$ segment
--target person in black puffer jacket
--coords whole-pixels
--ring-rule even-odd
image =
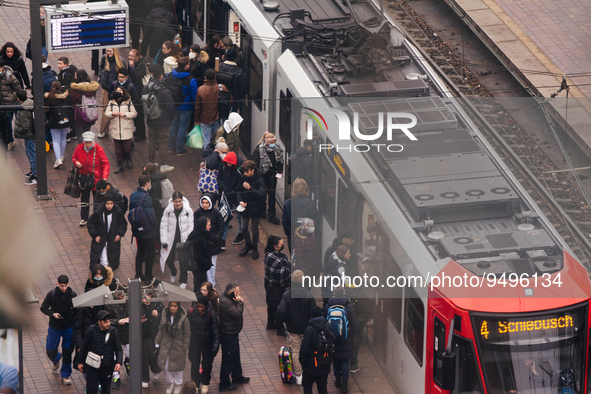
[[[213,361],[217,354],[220,346],[220,340],[221,334],[216,312],[213,309],[207,297],[203,295],[197,295],[197,303],[190,313],[189,318],[191,329],[191,339],[189,347],[189,359],[191,362],[191,379],[198,387],[202,383],[202,392],[206,393],[211,380],[211,373]],[[202,366],[202,371],[200,374],[200,363]]]
[[[242,174],[238,182],[236,189],[238,201],[243,210],[240,214],[242,217],[242,233],[246,242],[244,247],[239,253],[240,256],[246,256],[251,249],[252,251],[252,259],[257,260],[259,257],[258,249],[259,233],[258,227],[260,219],[264,214],[266,193],[265,188],[265,183],[262,178],[262,173],[256,168],[256,164],[251,160],[248,160],[242,164]],[[249,223],[252,233],[252,240],[248,229]]]
[[[88,232],[92,239],[90,257],[90,265],[102,263],[107,265],[114,271],[119,267],[121,248],[121,239],[125,234],[127,230],[127,222],[122,211],[114,203],[114,197],[108,193],[105,198],[105,203],[100,205],[96,212],[91,215],[88,221],[87,226]]]
[[[206,217],[201,217],[195,221],[193,232],[187,237],[187,241],[193,243],[193,258],[195,261],[197,269],[193,271],[194,281],[194,291],[199,295],[201,284],[207,281],[207,271],[212,267],[210,247],[210,235],[211,221]]]
[[[52,87],[51,91],[45,94],[45,102],[49,126],[51,132],[53,143],[53,147],[56,158],[54,166],[55,170],[63,164],[67,140],[66,142],[67,135],[70,130],[70,122],[72,118],[71,102],[69,90],[62,86],[60,82],[57,81],[52,83]]]
[[[222,217],[218,210],[213,207],[213,199],[210,195],[205,195],[200,198],[200,207],[194,213],[195,228],[196,228],[198,219],[205,217],[209,219],[211,224],[209,243],[209,250],[211,257],[212,266],[207,273],[207,281],[211,283],[215,286],[215,276],[217,256],[225,246],[222,238],[224,230],[224,222]],[[200,283],[199,286],[194,288],[200,288]]]
[[[357,332],[357,318],[352,304],[345,295],[345,289],[341,287],[337,287],[334,291],[334,297],[330,298],[324,309],[324,315],[326,319],[331,306],[339,305],[345,308],[347,321],[349,325],[347,332],[347,340],[343,336],[335,339],[335,349],[333,367],[335,378],[335,387],[341,387],[342,393],[347,393],[348,389],[349,367],[349,363],[354,347],[354,333]]]
[[[315,352],[319,349],[320,333],[324,333],[325,338],[327,338],[327,342],[332,341],[334,344],[334,337],[331,327],[322,315],[322,309],[318,306],[314,306],[310,312],[312,317],[304,333],[301,348],[299,355],[299,361],[302,366],[303,374],[302,385],[304,390],[304,394],[313,394],[312,387],[314,382],[316,382],[317,388],[319,394],[327,394],[327,381],[330,371],[332,354],[330,354],[324,359],[324,363],[318,363],[318,356]]]

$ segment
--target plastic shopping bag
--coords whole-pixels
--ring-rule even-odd
[[[186,145],[191,148],[196,149],[202,149],[204,145],[204,142],[202,134],[200,125],[196,125],[191,131],[188,136]]]

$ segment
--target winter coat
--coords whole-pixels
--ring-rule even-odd
[[[118,81],[117,77],[118,73],[115,55],[111,58],[108,58],[107,55],[103,55],[100,62],[99,69],[99,74],[100,78],[99,80],[101,87],[105,90],[109,90],[112,83]],[[109,70],[106,69],[106,65],[107,61],[109,64]]]
[[[128,202],[125,203],[126,198],[118,189],[111,185],[110,189],[108,191],[104,196],[99,193],[97,193],[94,199],[94,204],[96,205],[104,203],[107,195],[111,195],[113,198],[115,206],[119,207],[119,208],[124,216],[127,209]]]
[[[171,72],[178,67],[178,63],[177,59],[173,56],[168,56],[164,58],[163,66],[164,70],[164,73],[167,74]]]
[[[280,288],[282,291],[290,286],[291,265],[287,256],[282,252],[274,251],[270,253],[265,253],[264,266],[265,270],[264,279],[264,283],[265,287],[273,287]]]
[[[198,353],[199,349],[209,348],[215,356],[219,349],[221,336],[220,327],[218,322],[217,313],[213,310],[212,305],[208,303],[203,315],[198,312],[196,308],[192,308],[192,311],[189,316],[191,331],[191,338],[189,348],[189,359],[192,363],[197,361],[194,356]]]
[[[111,326],[116,327],[119,333],[122,345],[126,345],[129,344],[129,324],[127,323],[120,325],[118,320],[124,319],[129,317],[129,313],[128,309],[127,304],[113,304],[107,306],[107,310],[111,313]]]
[[[144,239],[157,238],[159,229],[158,227],[159,223],[155,212],[152,198],[148,195],[144,199],[142,206],[146,213],[152,228],[148,231],[145,231],[141,234],[133,234],[139,239]],[[138,186],[138,188],[131,195],[129,201],[129,205],[130,211],[139,205],[140,201],[144,194],[148,194],[146,190]]]
[[[73,66],[74,65],[69,65],[69,66],[61,70],[58,74],[58,80],[62,85],[64,87],[68,89],[69,90],[71,85],[75,80],[75,75],[77,71],[77,67]]]
[[[238,181],[238,184],[236,188],[238,202],[243,202],[248,203],[244,211],[240,213],[242,216],[247,218],[252,217],[263,217],[265,206],[266,187],[262,177],[262,173],[257,169],[255,169],[254,173],[250,178],[243,174]],[[250,185],[250,189],[246,190],[243,185],[244,181]]]
[[[212,124],[219,118],[218,111],[218,101],[220,93],[220,88],[215,78],[213,81],[207,80],[204,81],[203,85],[198,88],[195,103],[195,124]],[[222,90],[227,91],[224,85],[222,85]]]
[[[184,96],[183,104],[175,104],[175,110],[180,111],[188,111],[192,110],[194,105],[198,89],[196,81],[191,77],[190,81],[187,85],[185,81],[182,86],[183,98]],[[179,72],[175,69],[166,77],[171,77],[177,79],[182,80],[190,76],[190,73],[185,71],[183,72]]]
[[[131,81],[135,87],[138,93],[141,92],[144,86],[143,79],[148,73],[147,65],[146,60],[141,56],[138,61],[134,63],[134,65],[132,68],[128,63],[127,68],[128,66],[129,76]]]
[[[339,338],[335,339],[335,349],[334,358],[344,360],[350,359],[353,351],[353,337],[356,330],[357,318],[353,306],[348,298],[340,298],[334,297],[330,298],[324,309],[324,317],[327,318],[328,310],[332,305],[339,305],[344,307],[346,312],[347,318],[349,325],[347,339]]]
[[[137,112],[133,104],[130,99],[119,103],[115,100],[110,100],[105,111],[105,116],[111,119],[109,126],[109,132],[113,139],[120,140],[129,140],[133,138],[134,128],[135,130],[133,118],[137,117]],[[112,112],[121,112],[125,113],[125,117],[118,116],[114,116]]]
[[[228,90],[232,92],[232,97],[234,101],[241,100],[244,98],[245,94],[246,76],[242,69],[234,62],[226,60],[219,65],[220,72],[225,72],[235,75],[232,79],[232,86],[226,86]]]
[[[161,244],[168,244],[168,249],[161,248],[160,253],[160,265],[163,273],[164,271],[165,264],[174,243],[177,226],[177,219],[172,198],[170,199],[168,205],[163,214],[160,225],[160,240]],[[183,207],[179,217],[179,225],[181,242],[185,242],[194,228],[194,215],[189,202],[184,196],[183,198]]]
[[[16,96],[16,92],[22,89],[20,83],[14,73],[11,67],[4,65],[3,71],[0,75],[0,105],[17,105],[18,101]]]
[[[109,289],[113,291],[117,289],[117,284],[114,279],[114,275],[113,270],[107,266],[103,268],[107,274],[103,281],[99,282],[94,280],[92,272],[89,272],[88,278],[85,285],[85,292],[93,290],[103,285],[109,287]]]
[[[208,68],[207,63],[209,60],[209,54],[205,51],[201,51],[198,59],[192,60],[190,68],[191,74],[196,80],[198,86],[202,85],[204,81],[204,73]]]
[[[70,123],[73,118],[72,115],[71,100],[69,91],[64,87],[62,87],[60,92],[55,95],[49,102],[49,108],[47,109],[49,128],[54,129],[70,128]],[[44,98],[48,99],[50,92],[44,94]]]
[[[235,165],[231,167],[225,165],[223,166],[222,175],[222,188],[227,198],[228,202],[232,208],[236,207],[238,205],[238,201],[235,193],[241,174],[239,169],[245,160],[240,156],[236,156],[236,162],[231,163]]]
[[[73,164],[76,165],[77,160],[83,166],[77,170],[80,175],[88,175],[92,172],[93,164],[93,158],[96,151],[96,156],[94,159],[94,172],[95,184],[102,179],[108,179],[110,171],[110,164],[103,148],[95,143],[91,149],[87,152],[86,151],[83,143],[76,147],[72,157]],[[94,186],[92,190],[97,190]]]
[[[188,236],[188,241],[193,243],[193,258],[199,270],[206,271],[212,267],[211,254],[209,247],[210,232],[206,230],[206,226],[207,222],[206,218],[195,220],[194,231]]]
[[[221,332],[225,334],[232,335],[240,333],[243,327],[243,320],[244,302],[233,300],[225,291],[220,298],[218,308],[218,314]]]
[[[308,325],[305,329],[304,336],[301,345],[299,356],[299,360],[302,366],[302,371],[308,375],[320,376],[329,374],[332,363],[328,363],[322,366],[316,366],[314,358],[315,351],[318,349],[319,333],[326,330],[329,332],[324,335],[332,335],[332,330],[330,325],[328,325],[326,319],[323,317],[318,317],[310,320]]]
[[[114,270],[118,269],[120,262],[121,244],[121,240],[115,241],[117,235],[123,238],[127,230],[127,222],[122,211],[118,206],[114,204],[111,215],[112,215],[109,231],[107,233],[107,225],[105,217],[106,208],[103,203],[90,217],[87,224],[88,233],[92,239],[90,255],[90,266],[100,263],[100,259],[102,252],[106,244],[107,250],[107,257],[109,266]],[[98,243],[94,240],[100,236],[100,242]]]
[[[278,310],[279,315],[286,325],[286,328],[288,332],[296,334],[303,334],[311,317],[310,312],[312,307],[316,306],[314,297],[310,291],[303,287],[301,283],[292,283],[290,288],[283,295]]]
[[[197,222],[201,217],[205,217],[209,219],[211,223],[209,243],[209,249],[212,256],[220,253],[223,241],[222,238],[225,226],[222,216],[216,208],[213,208],[212,199],[206,195],[201,197],[200,202],[200,208],[196,210],[194,214],[195,228],[197,227]],[[204,199],[209,199],[210,203],[210,207],[208,210],[204,210],[201,206],[201,201]]]
[[[170,126],[174,117],[175,113],[174,101],[170,92],[161,82],[152,78],[148,84],[142,89],[142,96],[147,94],[151,91],[153,91],[158,101],[159,106],[161,109],[161,115],[158,119],[150,120],[146,115],[145,119],[149,127],[156,128],[162,128]]]
[[[304,147],[300,147],[295,154],[291,156],[290,174],[290,178],[291,182],[295,181],[299,177],[303,179],[310,185],[314,183],[314,169],[313,165],[312,152]]]
[[[116,88],[121,87],[125,89],[129,94],[131,98],[131,102],[137,106],[140,102],[140,97],[138,91],[136,87],[132,82],[129,76],[124,83],[120,84],[118,80],[110,84],[109,89],[109,98],[112,94]]]
[[[207,169],[217,170],[217,178],[218,188],[220,195],[223,190],[223,162],[218,152],[214,150],[216,145],[215,142],[211,142],[203,152],[203,157],[205,161],[205,165]],[[210,150],[207,156],[205,151],[208,147]]]
[[[190,325],[186,310],[180,305],[175,320],[171,325],[171,320],[167,313],[168,307],[162,314],[159,330],[155,340],[155,344],[159,345],[158,366],[163,370],[168,359],[168,371],[173,372],[184,371],[187,354],[187,350],[189,346],[191,334]]]
[[[30,109],[25,109],[18,112],[15,119],[14,133],[14,137],[23,139],[28,140],[35,140],[34,127],[33,111],[34,103],[32,99],[28,98],[21,104],[26,108],[30,107]]]
[[[75,310],[71,299],[77,296],[71,287],[67,288],[66,292],[62,292],[59,287],[56,286],[52,291],[48,292],[40,308],[43,313],[49,317],[49,326],[57,330],[62,330],[73,327],[74,322]],[[54,313],[59,313],[62,317],[56,320],[53,316]]]
[[[165,41],[172,41],[176,33],[175,29],[171,27],[177,25],[176,20],[173,14],[162,7],[157,7],[150,11],[146,18],[146,25],[151,27],[145,30],[144,35],[140,50],[141,56],[146,56],[147,49],[150,48],[149,57],[151,58],[155,58]]]
[[[347,273],[346,271],[347,267],[346,265],[348,261],[342,260],[337,256],[336,252],[333,253],[324,266],[324,276],[326,277],[346,275]],[[332,296],[332,292],[328,286],[322,288],[322,298],[329,298]]]
[[[282,174],[284,170],[284,155],[282,149],[277,143],[274,148],[271,148],[263,142],[257,146],[250,157],[250,160],[255,161],[256,167],[266,174],[270,171],[272,171],[273,176],[277,173]],[[263,165],[265,161],[263,155],[269,156],[270,162],[270,166],[265,169]]]
[[[43,83],[44,93],[48,92],[52,89],[51,88],[53,82],[58,81],[57,74],[56,72],[51,69],[51,66],[46,66],[48,67],[43,68]]]
[[[96,97],[96,92],[100,87],[99,83],[95,81],[90,81],[92,82],[73,83],[70,85],[70,89],[71,105],[78,106],[82,104],[82,97],[85,96],[90,98],[92,97]],[[91,126],[94,122],[90,123],[84,121],[80,115],[78,115],[76,109],[74,109],[73,125],[82,127]]]
[[[0,137],[1,141],[5,143],[7,146],[11,141],[12,134],[11,125],[11,121],[8,115],[4,111],[0,111]]]
[[[99,355],[103,356],[101,365],[113,365],[118,364],[122,365],[123,361],[123,353],[121,345],[121,340],[117,329],[112,325],[106,330],[101,330],[98,324],[90,327],[88,331],[85,333],[79,356],[79,360],[85,360],[89,351],[93,352]],[[105,335],[109,334],[108,340]]]
[[[302,234],[302,228],[298,227],[295,231],[294,236],[294,248],[296,269],[302,270],[306,276],[319,276],[323,270],[320,250],[316,241],[315,234],[305,233],[307,234]]]
[[[228,150],[238,154],[239,146],[239,130],[232,131],[236,125],[238,121],[238,114],[234,112],[231,112],[227,120],[218,129],[215,133],[214,137],[214,141],[220,137],[224,137],[228,146]]]
[[[161,314],[165,308],[161,302],[157,302],[151,301],[148,305],[142,304],[142,313],[147,319],[147,321],[142,323],[142,338],[150,338],[153,343],[158,332],[161,319]],[[154,309],[158,312],[158,316],[155,317],[153,314]]]
[[[79,349],[82,347],[84,336],[87,331],[89,327],[97,323],[97,315],[100,310],[104,310],[106,306],[102,305],[101,306],[77,308],[74,322],[73,331],[73,341],[76,348]],[[80,362],[78,358],[78,362],[74,363],[77,368],[77,363],[82,363],[85,361]]]
[[[3,61],[5,66],[9,66],[13,71],[15,76],[19,82],[21,87],[22,88],[26,87],[27,89],[31,89],[31,84],[26,66],[24,60],[22,56],[17,57],[13,55],[12,57],[4,57],[0,56],[0,60]]]

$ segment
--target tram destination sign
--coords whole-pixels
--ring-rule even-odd
[[[110,2],[96,2],[84,4],[71,4],[60,7],[50,6],[44,7],[46,15],[46,27],[47,48],[48,52],[58,52],[104,48],[129,47],[128,30],[128,7],[124,0],[119,0],[115,5]]]

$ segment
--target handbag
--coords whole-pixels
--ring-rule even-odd
[[[81,190],[91,189],[95,187],[94,170],[95,166],[96,148],[95,149],[93,155],[93,160],[92,171],[90,174],[86,175],[80,175],[78,179],[79,186]]]
[[[188,136],[186,146],[187,146],[194,149],[203,149],[204,143],[203,135],[202,134],[200,125],[196,125],[191,131]]]
[[[78,182],[78,174],[77,167],[74,165],[68,176],[64,190],[64,194],[68,195],[74,198],[79,198],[81,195],[81,191]]]
[[[184,267],[187,270],[194,271],[198,269],[197,265],[193,257],[193,243],[186,241],[182,242],[176,244],[176,248],[177,258],[179,262],[180,267]]]
[[[101,365],[102,360],[102,356],[99,355],[93,352],[89,351],[86,358],[85,363],[89,366],[96,369],[99,369]]]
[[[218,174],[218,170],[214,170],[206,168],[205,161],[200,166],[199,180],[198,184],[197,189],[203,193],[211,193],[218,194],[218,183],[217,178]]]
[[[218,210],[222,217],[225,223],[229,222],[233,217],[231,210],[230,204],[229,204],[224,192],[223,191],[220,199],[219,206]]]

